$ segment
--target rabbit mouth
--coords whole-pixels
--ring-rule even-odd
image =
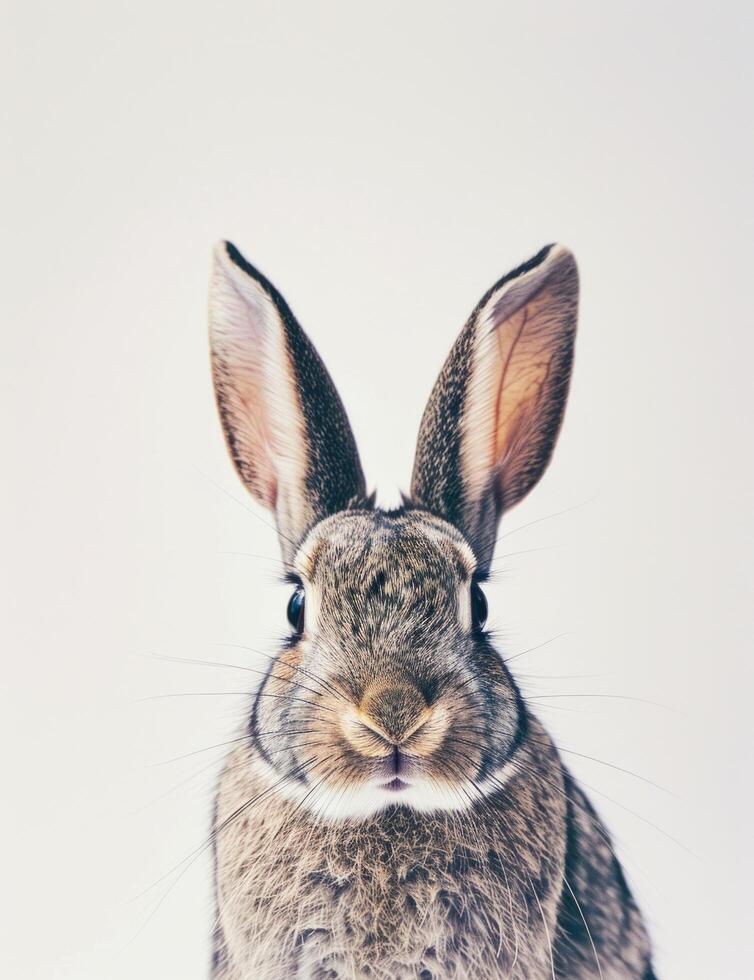
[[[399,792],[403,790],[411,788],[411,785],[400,778],[396,777],[388,782],[381,784],[379,788],[393,792]]]

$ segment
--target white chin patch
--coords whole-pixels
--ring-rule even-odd
[[[468,809],[481,794],[478,788],[469,784],[452,788],[423,781],[417,782],[399,789],[389,789],[373,784],[360,784],[346,788],[321,786],[307,796],[308,787],[300,787],[299,800],[304,808],[321,820],[332,821],[367,818],[391,806],[402,805],[421,812],[460,811]]]

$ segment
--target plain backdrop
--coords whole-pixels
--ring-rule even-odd
[[[2,232],[2,705],[0,974],[21,980],[200,979],[207,975],[213,891],[206,842],[214,781],[227,742],[239,731],[256,674],[160,657],[260,667],[284,630],[288,588],[280,582],[276,536],[238,482],[225,455],[207,368],[206,296],[211,244],[229,237],[279,286],[320,350],[349,409],[370,484],[388,504],[407,486],[420,414],[446,353],[476,301],[495,279],[553,239],[570,246],[580,262],[583,292],[572,393],[555,459],[538,489],[504,521],[489,597],[493,624],[522,684],[610,827],[651,927],[662,980],[744,978],[751,964],[752,470],[752,13],[734,3],[191,3],[32,3],[4,4]]]

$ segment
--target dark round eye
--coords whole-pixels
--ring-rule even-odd
[[[297,586],[295,590],[290,597],[287,608],[287,617],[290,624],[297,633],[303,632],[304,621],[305,599],[303,587]]]
[[[475,629],[482,629],[486,622],[488,614],[488,604],[484,593],[479,585],[474,581],[471,586],[471,602],[472,622]]]

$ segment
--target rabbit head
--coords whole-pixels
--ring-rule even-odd
[[[480,301],[453,347],[431,395],[420,427],[410,495],[397,511],[380,510],[369,495],[346,413],[325,367],[279,292],[227,242],[215,251],[210,300],[211,345],[216,396],[227,443],[238,472],[253,496],[274,514],[287,573],[294,589],[287,609],[292,630],[254,699],[248,732],[264,764],[275,771],[275,790],[328,819],[360,818],[397,804],[421,810],[461,810],[498,783],[507,759],[526,733],[527,716],[513,681],[484,630],[487,608],[481,585],[490,567],[500,515],[533,488],[549,461],[563,415],[573,354],[578,292],[576,264],[566,249],[551,245],[495,284]]]

